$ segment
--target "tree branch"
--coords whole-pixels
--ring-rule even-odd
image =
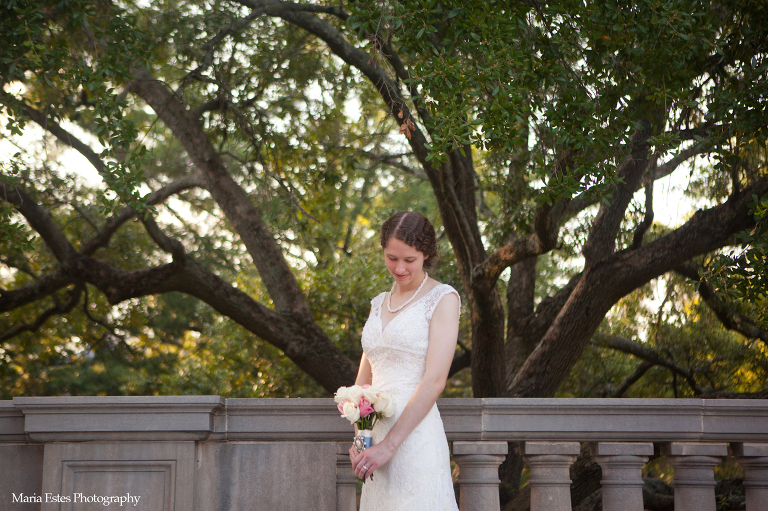
[[[697,144],[683,150],[678,153],[667,162],[657,166],[650,174],[652,181],[656,181],[669,175],[675,171],[679,166],[694,156],[710,151],[710,147],[704,144]],[[566,209],[565,216],[570,217],[599,202],[600,198],[583,193],[573,199]],[[636,188],[635,192],[644,186],[650,181],[643,180]]]
[[[472,354],[470,350],[465,346],[461,343],[459,343],[460,349],[461,347],[461,352],[455,353],[449,371],[448,377],[451,377],[463,369],[471,366]]]
[[[37,317],[32,323],[19,325],[13,327],[0,335],[0,342],[3,342],[25,332],[33,332],[42,327],[45,322],[53,316],[66,313],[73,309],[79,301],[85,286],[81,283],[77,283],[73,289],[69,291],[67,300],[63,303],[57,303],[51,308],[47,310]]]
[[[18,289],[5,291],[0,294],[0,312],[6,312],[46,297],[74,282],[73,278],[60,269],[56,270],[43,276],[31,283]]]
[[[527,346],[532,351],[538,344],[549,329],[566,303],[581,279],[583,274],[579,273],[573,276],[566,285],[559,290],[552,296],[548,296],[541,301],[533,313],[527,316],[517,323],[516,328],[524,337],[517,342],[508,342],[505,346],[505,360],[514,361],[519,355],[513,351],[520,346]],[[508,392],[512,390],[512,384],[521,365],[527,358],[527,354],[520,364],[510,364],[506,382]]]
[[[731,124],[722,124],[706,123],[702,125],[692,128],[674,131],[672,135],[679,140],[682,141],[692,140],[698,137],[703,138],[707,138],[713,135],[718,135],[726,133],[731,128]]]
[[[630,387],[640,379],[652,367],[656,365],[655,363],[644,359],[637,367],[633,373],[626,377],[616,389],[611,392],[610,397],[615,398],[623,397]]]
[[[38,279],[40,277],[31,269],[26,261],[22,263],[13,261],[6,257],[0,257],[0,262],[11,268],[14,268],[28,275],[34,279]]]
[[[149,215],[141,220],[147,232],[156,244],[164,251],[171,254],[174,262],[183,262],[185,257],[185,250],[182,244],[178,240],[168,237],[159,227],[152,216]]]
[[[653,180],[648,173],[646,174],[645,191],[645,211],[644,218],[637,227],[634,233],[630,249],[634,250],[640,247],[646,232],[651,226],[654,218],[653,203]]]
[[[91,219],[87,213],[81,209],[74,200],[69,203],[73,208],[80,216],[82,218],[88,223],[96,234],[99,234],[99,229],[95,221]]]
[[[232,21],[227,27],[223,28],[212,38],[201,47],[206,53],[202,63],[183,78],[181,84],[175,93],[179,96],[192,78],[204,81],[209,81],[201,74],[210,67],[213,59],[213,53],[217,45],[227,37],[248,27],[253,20],[263,15],[277,16],[281,13],[290,12],[301,12],[324,13],[336,16],[343,20],[347,19],[349,15],[338,7],[309,4],[302,4],[282,1],[268,0],[257,2],[249,2],[234,0],[234,2],[250,7],[254,10],[243,18]],[[194,109],[197,117],[204,113]],[[216,108],[221,107],[220,103]]]
[[[77,253],[63,232],[46,211],[39,207],[37,203],[24,191],[18,187],[11,185],[0,179],[0,198],[14,205],[18,211],[22,214],[33,229],[38,232],[57,260],[62,264],[74,257]]]
[[[754,218],[750,215],[748,205],[752,200],[752,193],[761,196],[768,191],[768,179],[762,178],[722,204],[696,213],[682,226],[668,234],[637,249],[623,251],[587,267],[580,281],[534,351],[514,378],[509,388],[509,395],[519,397],[551,397],[579,358],[605,316],[617,300],[654,278],[699,255],[713,251],[732,239],[733,234],[755,225]]]
[[[135,78],[130,89],[148,103],[179,140],[200,172],[201,178],[214,199],[230,221],[245,245],[277,309],[283,312],[289,311],[300,316],[311,317],[309,307],[281,250],[274,238],[268,231],[259,212],[246,192],[233,179],[200,123],[172,92],[143,69],[135,69],[134,74]]]
[[[127,221],[136,216],[137,212],[133,208],[127,207],[120,211],[117,215],[108,219],[104,226],[94,238],[83,244],[81,253],[87,256],[91,255],[99,249],[107,246],[113,234]],[[169,183],[149,195],[146,200],[147,205],[156,205],[165,201],[168,197],[189,189],[202,186],[201,181],[198,175],[190,175],[176,180]]]
[[[473,269],[473,281],[485,281],[489,284],[495,284],[501,273],[507,267],[512,266],[530,258],[543,254],[555,248],[557,244],[560,223],[571,200],[566,198],[557,201],[551,204],[545,202],[537,208],[534,220],[534,233],[525,238],[516,238],[496,251]],[[571,170],[574,160],[574,153],[569,151],[559,157],[551,181],[561,181]]]
[[[374,154],[368,151],[360,151],[364,156],[373,161],[382,163],[401,170],[406,173],[414,176],[422,180],[427,180],[428,178],[426,174],[421,170],[407,165],[399,161],[399,158],[409,155],[411,153],[403,154]]]
[[[107,179],[108,175],[104,164],[100,157],[88,146],[65,130],[56,122],[47,118],[43,113],[26,106],[23,112],[43,128],[51,133],[64,143],[76,150],[88,160],[101,175]],[[90,255],[99,248],[106,246],[114,233],[126,221],[136,215],[136,211],[131,208],[124,208],[117,216],[110,219],[105,226],[94,238],[83,246],[83,255]],[[164,201],[168,197],[181,191],[201,185],[198,176],[186,176],[167,185],[150,195],[147,199],[147,205],[154,205]],[[152,219],[150,225],[146,228],[148,232],[162,249],[176,256],[183,256],[183,247],[179,244],[171,248],[174,240],[166,239],[162,241],[162,234]],[[58,241],[62,242],[63,232],[60,237],[57,236]],[[86,217],[87,221],[95,228],[94,224]],[[63,248],[59,246],[59,253],[63,253]],[[44,234],[35,227],[42,236]],[[147,226],[147,220],[143,220]]]
[[[666,359],[657,352],[647,346],[626,338],[598,333],[593,338],[593,342],[598,345],[631,354],[641,359],[656,365],[662,366],[683,377],[693,391],[695,395],[701,394],[701,389],[696,382],[692,371],[686,369],[680,366],[673,361]]]
[[[514,265],[536,256],[543,254],[551,248],[544,245],[540,240],[538,234],[532,234],[524,238],[518,238],[498,249],[489,256],[481,263],[476,266],[473,272],[473,280],[484,280],[488,282],[496,282],[506,267]]]
[[[82,306],[83,312],[90,321],[102,327],[115,338],[119,340],[131,353],[135,353],[135,349],[125,342],[125,336],[118,333],[114,327],[103,321],[93,316],[88,309],[88,305],[89,299],[87,286],[85,286],[84,293],[84,298]]]
[[[621,181],[613,190],[614,197],[610,204],[603,204],[600,208],[591,228],[582,252],[588,266],[614,253],[616,240],[625,211],[641,181],[643,174],[647,167],[649,149],[633,150],[619,167],[618,172]],[[644,129],[635,131],[632,137],[632,143],[633,147],[646,144],[652,133],[652,126],[649,120],[641,120]]]
[[[737,197],[733,197],[724,203],[705,210],[699,210],[683,225],[664,236],[644,245],[633,251],[623,251],[606,263],[605,270],[611,272],[613,276],[609,280],[617,284],[621,282],[610,295],[620,297],[646,282],[679,266],[697,256],[720,248],[732,240],[734,233],[744,230],[754,225],[754,219],[749,213],[748,205],[752,200],[752,194],[761,196],[768,191],[768,179],[763,178],[742,190]]]
[[[655,169],[652,169],[651,178],[654,181],[667,176],[673,172],[682,164],[691,158],[698,155],[709,151],[710,147],[704,144],[698,144],[700,145],[695,145],[681,151],[664,164],[656,166]]]
[[[194,117],[199,119],[204,113],[211,111],[222,109],[228,103],[219,98],[205,102],[193,109],[192,114]]]
[[[78,151],[82,156],[86,158],[102,177],[105,181],[109,182],[111,177],[99,155],[88,146],[63,128],[55,121],[47,117],[44,113],[25,105],[23,109],[23,113],[41,127],[53,135],[63,143]],[[0,92],[4,96],[9,96],[9,94],[4,92]]]
[[[132,298],[175,291],[183,292],[198,298],[279,349],[330,392],[353,381],[356,370],[356,365],[334,346],[318,326],[288,314],[282,314],[269,309],[211,272],[188,256],[184,258],[183,263],[175,262],[156,267],[130,271],[122,270],[96,258],[78,256],[66,266],[66,274],[61,269],[43,277],[37,282],[19,290],[9,292],[0,296],[0,312],[20,306],[19,292],[26,298],[25,303],[44,296],[74,280],[88,282],[101,291],[112,305]],[[330,366],[336,370],[329,371]]]
[[[370,55],[349,43],[337,29],[327,22],[308,12],[302,12],[297,9],[275,9],[266,13],[277,16],[301,28],[323,40],[333,52],[348,64],[356,68],[364,74],[376,88],[385,102],[392,117],[399,123],[405,122],[409,119],[415,119],[409,110],[405,100],[401,94],[398,84],[385,72],[383,68],[372,62]],[[427,140],[417,123],[413,124],[409,141],[416,157],[429,177],[434,187],[439,187],[440,183],[438,174],[426,158],[429,153],[425,146]],[[238,3],[254,9],[263,9],[267,3],[263,0],[232,0]],[[394,52],[389,49],[390,55],[394,59]],[[279,4],[284,2],[275,2]]]
[[[675,272],[693,281],[698,282],[698,293],[707,305],[715,314],[726,329],[738,332],[750,339],[759,339],[768,346],[768,331],[760,328],[745,315],[733,310],[726,302],[717,295],[713,287],[709,282],[701,280],[697,267],[691,263],[687,263],[679,266],[674,269]]]

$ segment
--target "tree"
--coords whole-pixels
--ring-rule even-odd
[[[436,2],[355,2],[343,7],[250,0],[193,4],[157,1],[148,7],[81,1],[68,4],[11,2],[5,6],[4,29],[13,36],[3,48],[0,72],[4,84],[21,83],[23,91],[2,93],[10,129],[20,132],[29,121],[83,155],[102,175],[110,191],[84,211],[76,194],[57,192],[55,170],[6,168],[0,193],[6,205],[4,231],[25,257],[6,259],[19,285],[0,295],[1,310],[13,311],[49,300],[60,302],[39,314],[27,331],[70,309],[84,290],[95,287],[110,304],[177,291],[195,297],[281,351],[329,392],[353,379],[357,365],[321,326],[302,286],[309,271],[330,267],[349,256],[354,237],[362,247],[370,231],[357,223],[357,213],[385,189],[387,179],[429,183],[444,233],[451,244],[471,323],[471,357],[459,350],[454,370],[471,365],[474,396],[552,396],[583,354],[608,311],[623,297],[661,275],[679,269],[690,278],[700,274],[700,257],[735,243],[735,234],[755,229],[767,188],[765,166],[766,10],[750,2],[649,1],[626,7],[578,2],[505,4],[489,2],[456,7]],[[653,182],[682,168],[694,168],[712,182],[708,205],[680,226],[647,239],[653,218]],[[535,307],[536,259],[554,250],[584,259],[573,277]],[[156,221],[163,205],[176,198],[226,230],[213,242],[196,227]],[[141,257],[108,253],[111,241],[135,218],[141,222]],[[54,257],[37,272],[19,273],[37,247],[18,243],[39,238]],[[241,250],[232,262],[203,253],[224,243]],[[260,276],[243,292],[234,275],[252,265]],[[359,97],[360,120],[349,119],[342,105]],[[646,196],[637,216],[629,210],[638,192]],[[759,254],[765,231],[756,230],[757,239],[746,240]],[[388,133],[393,119],[401,127],[399,142]],[[100,137],[104,152],[93,150],[92,136]],[[742,330],[745,321],[731,323],[748,336],[762,330]],[[141,197],[141,184],[153,191]],[[76,138],[74,124],[86,133]],[[508,284],[500,278],[509,267]]]

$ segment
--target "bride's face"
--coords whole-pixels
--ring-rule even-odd
[[[425,258],[424,254],[413,247],[395,238],[390,238],[384,251],[384,258],[387,269],[397,283],[406,287],[410,284],[414,282],[420,283],[424,277],[423,266]]]

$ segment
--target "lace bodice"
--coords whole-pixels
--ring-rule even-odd
[[[362,338],[362,347],[371,365],[373,374],[373,385],[392,394],[398,404],[403,399],[407,402],[424,374],[429,340],[429,328],[432,315],[441,299],[449,293],[459,294],[450,285],[438,284],[437,286],[396,315],[383,327],[381,312],[387,293],[381,293],[373,299],[369,319],[364,328]]]
[[[448,446],[438,409],[434,404],[432,409],[399,447],[390,461],[375,471],[374,478],[364,484],[359,511],[458,511],[452,485]],[[397,408],[394,416],[382,419],[373,429],[374,443],[380,443],[399,418],[425,372],[431,318],[438,304],[445,295],[456,292],[451,286],[441,283],[393,317],[386,326],[382,324],[381,309],[387,294],[382,293],[373,299],[370,315],[363,330],[362,345],[372,369],[373,383],[378,389],[387,391],[392,395]]]

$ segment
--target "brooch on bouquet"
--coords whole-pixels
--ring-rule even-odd
[[[340,387],[337,391],[334,398],[341,416],[357,426],[357,433],[354,440],[354,445],[359,452],[372,446],[373,441],[372,432],[374,425],[383,417],[390,417],[394,415],[396,406],[390,394],[383,391],[379,391],[376,387],[367,385],[355,385],[350,387]]]

